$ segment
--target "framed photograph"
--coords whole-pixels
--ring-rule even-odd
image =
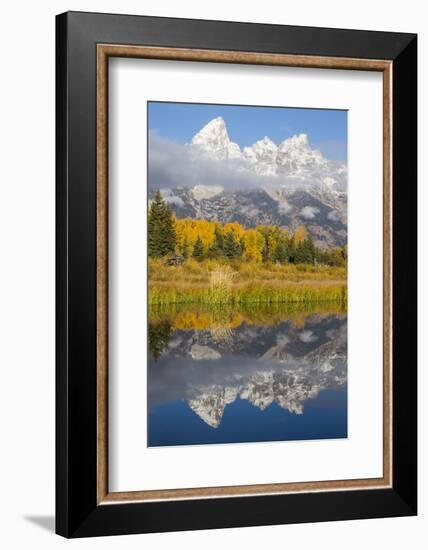
[[[417,38],[409,34],[68,12],[57,16],[57,384],[57,473],[56,516],[58,535],[74,537],[415,515],[417,510],[416,433],[416,96]]]

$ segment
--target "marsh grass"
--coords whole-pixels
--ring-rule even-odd
[[[294,264],[277,264],[269,262],[265,263],[245,262],[237,260],[222,261],[209,259],[199,262],[190,257],[182,266],[169,266],[161,259],[150,258],[148,263],[149,271],[149,281],[153,283],[160,282],[185,282],[189,284],[209,284],[212,272],[226,267],[236,273],[234,282],[247,282],[257,280],[284,280],[296,282],[304,281],[346,280],[347,274],[345,267],[336,267],[324,265]]]
[[[149,285],[149,305],[184,304],[220,304],[225,303],[236,304],[255,303],[253,304],[291,303],[302,304],[311,303],[334,302],[346,305],[347,301],[347,289],[345,285],[340,283],[316,285],[302,284],[288,282],[285,284],[275,285],[267,283],[255,284],[250,284],[228,287],[222,285],[214,286],[189,287],[181,285],[170,286],[156,285]]]
[[[200,262],[190,259],[184,265],[176,267],[167,266],[160,260],[149,260],[149,305],[190,304],[260,304],[291,303],[300,304],[332,302],[347,305],[347,291],[346,268],[338,267],[287,264],[283,265],[236,262],[222,262],[210,260]]]
[[[229,303],[232,299],[232,293],[233,281],[237,273],[233,271],[231,267],[227,265],[222,265],[210,272],[210,303],[216,304]]]

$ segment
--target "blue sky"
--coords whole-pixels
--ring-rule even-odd
[[[222,116],[226,123],[230,139],[242,147],[251,145],[258,140],[268,135],[276,144],[295,134],[306,133],[312,146],[320,149],[325,157],[332,160],[346,160],[347,154],[347,112],[338,110],[256,107],[197,104],[149,102],[149,129],[156,132],[162,137],[180,144],[190,142],[193,136],[207,123],[215,117]]]

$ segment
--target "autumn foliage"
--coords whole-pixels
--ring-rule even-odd
[[[237,222],[223,224],[219,222],[202,219],[187,218],[177,219],[158,191],[150,207],[148,229],[149,256],[154,258],[166,256],[173,253],[182,255],[186,260],[191,257],[199,261],[211,259],[219,259],[257,263],[268,262],[283,264],[315,264],[319,263],[332,266],[346,266],[346,247],[325,250],[316,248],[305,227],[301,225],[292,230],[278,226],[260,225],[254,228],[245,228]]]

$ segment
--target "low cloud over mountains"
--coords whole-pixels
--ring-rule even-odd
[[[149,186],[154,187],[192,187],[197,185],[212,186],[220,186],[226,191],[259,187],[269,187],[306,188],[314,186],[332,191],[345,192],[347,184],[347,173],[345,163],[326,159],[319,150],[312,148],[306,134],[295,135],[277,145],[267,136],[257,142],[250,147],[241,148],[229,138],[224,118],[219,117],[212,120],[194,136],[190,144],[181,145],[165,139],[153,132],[149,135]]]

